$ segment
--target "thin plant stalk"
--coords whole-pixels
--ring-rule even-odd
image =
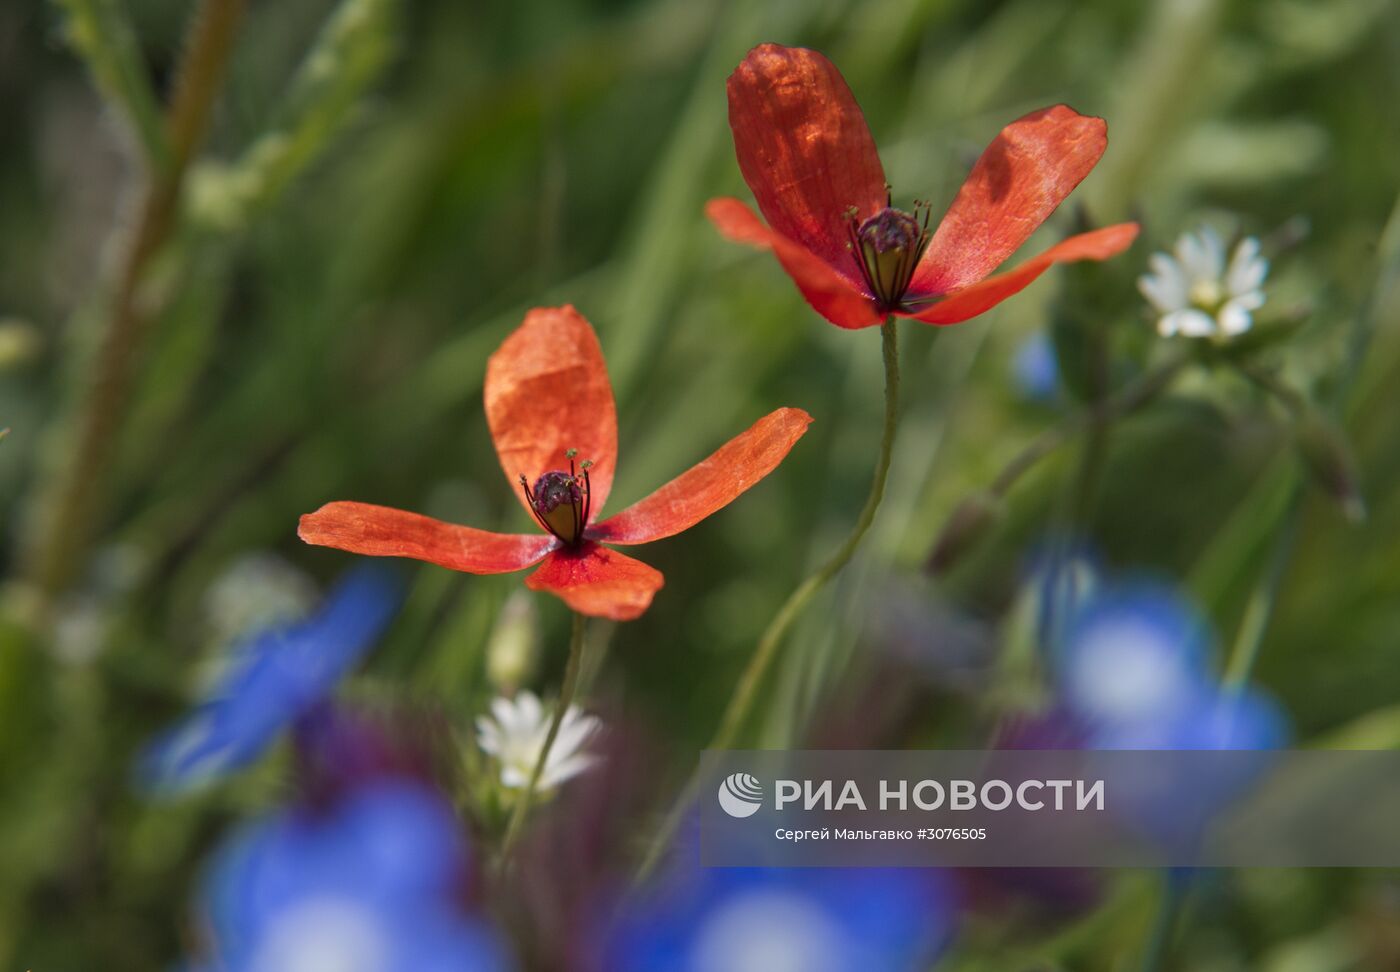
[[[1062,424],[1048,429],[1034,439],[1008,462],[994,479],[987,491],[993,496],[1002,500],[1020,479],[1040,462],[1080,433],[1127,417],[1153,401],[1168,388],[1190,359],[1182,354],[1169,359],[1123,388],[1120,392],[1106,399],[1096,407],[1077,414]]]
[[[765,629],[707,748],[713,750],[729,749],[733,746],[751,713],[763,680],[776,658],[785,636],[814,596],[850,562],[873,523],[885,492],[899,417],[899,382],[898,340],[896,319],[890,315],[881,326],[882,354],[885,377],[884,415],[881,443],[869,494],[857,520],[843,544],[795,588]],[[639,873],[639,881],[649,874],[672,839],[685,808],[693,798],[698,779],[693,776],[654,839]]]
[[[564,718],[573,700],[578,682],[584,648],[586,624],[583,614],[574,613],[567,661],[559,695],[549,729],[524,790],[520,794],[509,820],[500,851],[501,863],[505,864],[521,832]]]
[[[1239,693],[1249,681],[1259,656],[1263,640],[1275,607],[1280,586],[1294,547],[1298,529],[1298,514],[1302,495],[1301,485],[1295,481],[1290,499],[1282,520],[1269,562],[1257,581],[1242,618],[1223,681],[1228,692]]]
[[[1141,966],[1141,972],[1161,972],[1168,957],[1182,918],[1185,903],[1190,884],[1186,877],[1173,871],[1168,871],[1163,874],[1164,882],[1160,906],[1155,916]]]
[[[165,119],[168,132],[168,160],[152,168],[121,263],[96,356],[78,415],[76,440],[67,463],[58,470],[58,480],[43,493],[54,497],[42,524],[30,572],[46,602],[70,584],[99,515],[104,486],[131,393],[137,355],[152,313],[141,301],[141,289],[149,266],[175,227],[184,178],[189,163],[204,136],[246,0],[204,0],[193,20]]]

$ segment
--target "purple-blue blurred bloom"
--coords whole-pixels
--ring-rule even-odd
[[[1012,376],[1015,384],[1025,398],[1038,402],[1049,402],[1058,395],[1060,382],[1058,362],[1053,342],[1043,330],[1039,330],[1022,341],[1014,353],[1012,361]]]
[[[203,906],[213,952],[206,965],[229,972],[496,972],[510,967],[498,940],[485,925],[463,912],[461,902],[467,874],[467,849],[453,812],[439,794],[419,784],[402,781],[381,783],[353,792],[329,808],[285,810],[248,826],[221,848],[206,879]]]
[[[260,631],[235,647],[221,676],[195,710],[148,745],[137,760],[137,784],[146,792],[169,795],[186,791],[254,762],[288,726],[317,707],[375,642],[399,606],[400,588],[391,573],[376,564],[352,570],[334,587],[316,615],[300,623]]]
[[[1175,847],[1178,855],[1194,848],[1217,813],[1246,790],[1270,762],[1267,753],[1220,760],[1192,755],[1192,751],[1270,751],[1288,743],[1288,724],[1281,710],[1264,694],[1247,686],[1222,687],[1209,667],[1211,636],[1208,626],[1191,604],[1169,587],[1148,582],[1102,586],[1071,620],[1055,653],[1062,704],[1080,726],[1091,749],[1182,751],[1181,759],[1146,762],[1140,775],[1120,780],[1115,799],[1130,824]]]
[[[1210,675],[1206,666],[1210,632],[1193,608],[1166,586],[1148,583],[1104,585],[1080,607],[1068,623],[1054,650],[1061,697],[1066,708],[1086,727],[1093,745],[1100,748],[1123,748],[1117,740],[1145,732],[1144,727],[1158,727],[1194,710],[1210,689]]]
[[[1095,749],[1271,749],[1287,742],[1286,718],[1266,696],[1246,686],[1222,689],[1209,666],[1212,638],[1209,626],[1192,605],[1170,587],[1148,581],[1103,585],[1076,611],[1054,651],[1062,703],[1084,727]]]
[[[947,893],[938,873],[891,869],[722,869],[692,868],[655,893],[638,899],[623,911],[607,942],[605,968],[612,972],[845,972],[859,968],[895,972],[926,969],[948,939],[952,915]]]

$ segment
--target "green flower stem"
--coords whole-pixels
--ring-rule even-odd
[[[173,98],[164,118],[168,136],[168,159],[152,168],[122,263],[78,418],[77,437],[69,459],[40,495],[55,497],[43,520],[31,570],[33,579],[46,602],[67,587],[75,573],[101,511],[100,504],[115,445],[128,404],[135,371],[135,361],[152,313],[140,299],[140,289],[150,264],[174,230],[187,166],[204,135],[246,0],[203,0],[189,31],[184,56],[177,71]]]
[[[1159,972],[1164,966],[1180,923],[1190,882],[1171,871],[1163,873],[1164,883],[1160,903],[1152,928],[1141,967],[1142,972]]]
[[[1289,386],[1272,371],[1251,361],[1240,361],[1235,363],[1235,369],[1245,378],[1283,405],[1294,418],[1299,418],[1307,413],[1309,406],[1304,396]]]
[[[1302,494],[1300,484],[1295,480],[1288,503],[1280,520],[1280,532],[1275,541],[1269,562],[1255,584],[1240,624],[1223,680],[1227,691],[1237,694],[1248,683],[1258,658],[1263,639],[1276,604],[1279,587],[1291,556],[1298,529],[1298,515]]]
[[[881,445],[869,494],[858,519],[844,543],[791,593],[764,631],[707,749],[724,750],[733,746],[751,713],[762,682],[777,656],[786,634],[814,596],[851,560],[873,523],[885,491],[899,416],[899,373],[897,327],[895,317],[889,316],[881,326],[882,349],[885,377],[885,405]],[[655,837],[639,872],[638,879],[644,879],[652,870],[671,841],[685,808],[693,798],[699,780],[693,776]]]
[[[885,400],[883,429],[879,455],[867,500],[851,532],[842,546],[795,589],[766,628],[708,749],[727,749],[732,747],[752,709],[758,688],[775,658],[786,633],[814,595],[850,561],[872,525],[884,495],[898,422],[899,372],[896,321],[891,316],[881,327],[882,349],[885,374]]]
[[[572,702],[578,683],[584,646],[586,622],[582,614],[574,612],[568,657],[559,696],[547,735],[525,788],[520,795],[508,823],[501,847],[500,858],[503,867],[508,860],[510,853],[521,832],[564,718]]]

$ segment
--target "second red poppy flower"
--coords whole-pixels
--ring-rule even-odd
[[[572,307],[534,309],[488,361],[484,390],[485,410],[500,464],[513,491],[542,530],[534,535],[502,534],[448,523],[411,512],[358,502],[333,502],[301,518],[298,534],[305,542],[367,555],[407,557],[474,574],[506,573],[541,564],[526,580],[528,588],[551,592],[580,614],[630,621],[644,612],[664,582],[660,571],[601,544],[639,545],[680,533],[732,502],[778,466],[812,420],[802,409],[782,408],[769,414],[707,458],[645,498],[604,521],[594,522],[610,493],[617,453],[616,408],[599,342],[589,322]]]

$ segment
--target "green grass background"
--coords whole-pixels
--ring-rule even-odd
[[[722,242],[701,214],[713,194],[745,196],[726,122],[724,78],[751,45],[768,40],[819,47],[841,67],[870,120],[898,201],[929,198],[940,211],[983,144],[1020,113],[1058,101],[1109,119],[1109,153],[1035,243],[1069,233],[1077,221],[1142,220],[1142,242],[1107,266],[1054,272],[1000,309],[947,331],[904,325],[905,412],[886,504],[862,555],[796,627],[747,735],[759,745],[796,745],[829,716],[833,697],[882,651],[878,622],[892,575],[930,606],[929,637],[940,638],[945,611],[1001,631],[1021,552],[1051,525],[1074,518],[1113,565],[1178,578],[1209,611],[1228,650],[1253,604],[1264,625],[1256,677],[1287,705],[1302,745],[1400,746],[1400,320],[1397,315],[1400,16],[1388,0],[1011,0],[840,0],[460,3],[455,0],[344,0],[344,37],[318,34],[338,8],[321,0],[252,3],[173,237],[152,270],[153,317],[103,497],[99,537],[59,615],[97,619],[65,640],[34,620],[24,557],[101,326],[111,271],[140,178],[139,147],[111,83],[96,85],[64,28],[93,10],[129,20],[138,64],[159,97],[173,69],[189,4],[167,0],[49,5],[21,0],[0,8],[0,419],[0,532],[7,580],[0,624],[0,967],[41,971],[166,968],[191,933],[184,908],[198,858],[230,821],[287,793],[286,776],[264,769],[187,803],[152,809],[127,791],[128,764],[138,743],[177,712],[211,641],[200,605],[210,585],[242,553],[272,549],[322,579],[353,558],[297,543],[296,517],[333,498],[383,502],[486,528],[529,529],[497,469],[479,402],[485,358],[532,305],[573,302],[596,324],[616,387],[622,439],[614,509],[642,496],[772,408],[795,404],[815,415],[812,431],[771,479],[701,527],[640,551],[668,583],[641,621],[593,629],[608,651],[595,684],[621,701],[667,758],[657,794],[677,787],[713,726],[760,630],[804,571],[840,540],[866,492],[881,410],[878,337],[830,327],[807,308],[774,261]],[[1027,335],[1052,327],[1067,350],[1091,342],[1110,386],[1127,380],[1159,351],[1133,282],[1151,252],[1202,220],[1276,244],[1266,313],[1302,325],[1263,359],[1340,423],[1354,449],[1370,519],[1354,526],[1302,475],[1285,414],[1226,369],[1193,369],[1166,398],[1113,430],[1091,496],[1077,490],[1078,446],[1056,453],[1011,493],[1003,516],[970,558],[937,584],[917,574],[947,514],[1031,439],[1077,407],[1028,405],[1011,382],[1011,355]],[[1182,969],[1299,971],[1400,967],[1400,885],[1385,873],[1245,872],[1216,880],[1201,899],[1176,960]],[[431,698],[465,726],[491,692],[482,663],[497,612],[519,577],[474,578],[417,568],[406,609],[351,690]],[[1066,927],[1000,915],[971,918],[947,969],[1132,968],[1156,904],[1150,875],[1122,875],[1104,907]],[[1025,703],[1003,680],[975,695],[937,690],[909,744],[982,744],[996,716]],[[556,685],[569,623],[561,604],[538,598],[542,689]],[[320,37],[326,60],[297,84],[298,65]]]

